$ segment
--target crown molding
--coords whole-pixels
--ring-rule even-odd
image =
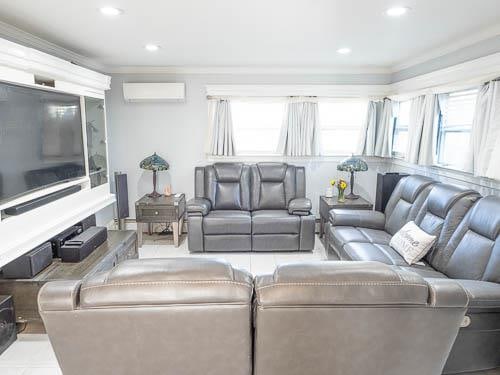
[[[56,44],[47,41],[43,39],[9,24],[0,21],[0,37],[19,44],[35,49],[71,62],[71,63],[102,72],[106,71],[106,66],[94,60],[62,47]]]
[[[207,96],[225,97],[276,97],[299,96],[335,97],[352,98],[363,97],[378,98],[383,97],[391,93],[391,85],[324,85],[320,84],[312,85],[302,85],[298,84],[278,85],[274,84],[262,85],[238,85],[228,84],[226,85],[206,85],[206,92]]]
[[[479,85],[489,80],[495,79],[500,76],[500,52],[469,61],[405,80],[397,82],[391,83],[391,91],[395,94],[401,94],[416,93],[422,91],[432,92],[436,93],[449,91],[456,87],[463,87]]]
[[[225,74],[244,75],[334,75],[338,74],[347,75],[351,74],[382,75],[390,75],[391,69],[387,67],[312,67],[289,67],[271,66],[267,67],[241,66],[115,66],[113,67],[109,66],[106,72],[113,74],[178,74],[221,75]]]
[[[390,70],[394,73],[401,71],[446,55],[481,42],[490,38],[500,35],[500,24],[482,30],[473,34],[467,35],[426,51],[404,60],[391,66]]]

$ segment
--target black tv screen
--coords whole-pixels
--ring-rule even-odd
[[[80,97],[72,95],[2,83],[0,83],[0,202],[4,202],[41,188],[84,176],[85,168]]]

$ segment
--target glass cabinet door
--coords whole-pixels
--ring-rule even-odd
[[[104,184],[108,182],[107,159],[107,151],[105,121],[105,115],[104,100],[95,98],[85,97],[86,128],[87,138],[89,173],[91,184],[91,188]]]

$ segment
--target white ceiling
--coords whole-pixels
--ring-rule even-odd
[[[430,51],[439,52],[441,46],[468,44],[474,36],[487,37],[500,31],[500,0],[225,0],[70,0],[0,0],[0,20],[30,33],[109,66],[166,66],[333,67],[360,68],[393,67]],[[408,6],[413,9],[405,16],[396,19],[385,16],[383,11],[394,4]],[[97,10],[106,4],[124,9],[124,14],[115,18],[104,17]],[[156,53],[149,53],[142,48],[149,42],[161,44],[162,49]],[[336,49],[348,46],[353,52],[346,56],[337,54]]]

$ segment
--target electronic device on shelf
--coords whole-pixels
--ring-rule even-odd
[[[61,257],[61,249],[65,242],[70,239],[83,232],[82,226],[76,225],[68,228],[62,232],[55,236],[50,240],[51,244],[52,244],[53,256],[59,258]]]
[[[17,205],[4,209],[5,214],[12,216],[19,215],[52,202],[59,199],[77,192],[81,190],[81,185],[75,185],[58,191]]]
[[[91,227],[96,226],[96,218],[95,214],[93,214],[84,219],[75,225],[81,227],[81,230],[82,232],[90,228]]]
[[[31,279],[51,264],[53,259],[52,245],[49,241],[24,254],[3,267],[2,272],[4,278],[13,279]]]
[[[0,295],[0,355],[17,339],[17,333],[15,317],[13,299],[10,295]]]
[[[107,227],[92,227],[69,240],[67,240],[61,248],[60,254],[62,262],[80,262],[88,256],[107,239]]]

